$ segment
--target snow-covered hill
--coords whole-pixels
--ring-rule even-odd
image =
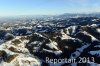
[[[41,66],[41,63],[39,59],[37,59],[33,54],[32,56],[26,47],[25,49],[25,45],[29,42],[29,39],[27,39],[27,36],[22,37],[24,36],[15,36],[17,37],[9,41],[7,41],[5,42],[0,45],[0,66]]]
[[[53,66],[78,66],[82,65],[87,66],[92,66],[93,62],[92,64],[87,62],[88,63],[73,63],[75,64],[71,63],[54,63],[56,64],[51,63],[47,63],[46,61],[46,57],[48,57],[52,59],[53,59],[57,58],[55,59],[67,58],[69,59],[74,58],[78,60],[80,56],[81,57],[85,57],[85,58],[89,57],[89,58],[93,57],[94,59],[94,63],[95,66],[99,66],[100,64],[100,60],[99,62],[100,56],[100,46],[99,48],[100,42],[100,34],[98,30],[100,27],[98,25],[92,26],[94,25],[88,25],[84,26],[69,26],[68,28],[62,29],[61,30],[57,32],[53,32],[49,33],[50,32],[40,33],[33,33],[32,36],[31,40],[26,44],[26,48],[30,51],[30,53],[36,56],[41,60],[42,60],[42,65]],[[87,61],[92,62],[93,60],[90,59]]]
[[[51,32],[46,29],[40,29],[43,30],[39,32],[35,32],[28,34],[27,35],[27,31],[25,30],[21,30],[21,35],[20,33],[6,32],[4,31],[0,32],[0,66],[99,66],[100,64],[100,31],[100,24],[98,23],[99,24],[83,25],[73,25],[66,27],[65,27],[62,29],[57,30],[57,28],[54,29],[58,31],[55,31]],[[60,63],[47,63],[46,61],[46,57],[53,59],[61,59],[65,58],[70,59],[74,58],[78,62],[79,58],[82,57],[86,57],[88,60],[89,62],[93,62],[93,61],[91,57],[94,57],[94,63],[65,63],[66,62]],[[89,60],[88,57],[90,57],[91,58]],[[26,31],[26,32],[22,32],[25,31]],[[51,61],[53,61],[52,59]],[[23,34],[24,33],[26,34]],[[17,35],[18,34],[20,35]]]

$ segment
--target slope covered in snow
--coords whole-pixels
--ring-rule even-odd
[[[29,38],[28,40],[26,36],[16,36],[16,38],[12,40],[6,42],[1,45],[0,46],[0,66],[40,66],[41,65],[40,60],[39,60],[34,56],[30,54],[27,48],[25,48],[25,44],[30,41],[29,40]]]
[[[30,51],[30,53],[36,56],[41,60],[42,60],[42,65],[46,64],[46,65],[50,66],[54,65],[52,66],[61,66],[65,65],[63,66],[69,65],[67,66],[71,65],[74,66],[73,64],[69,63],[47,63],[46,61],[46,57],[53,59],[57,58],[56,59],[66,58],[71,59],[73,58],[77,60],[79,59],[79,57],[87,57],[85,58],[89,57],[92,58],[90,57],[94,57],[94,65],[99,65],[100,63],[100,61],[98,61],[100,58],[99,53],[100,47],[97,45],[100,45],[100,34],[96,29],[100,28],[98,26],[94,27],[91,27],[91,24],[89,27],[89,25],[87,26],[76,26],[79,27],[75,29],[75,26],[71,26],[71,28],[69,28],[70,27],[63,29],[61,29],[61,30],[57,32],[53,32],[49,33],[50,32],[40,33],[33,33],[30,41],[26,44],[26,48]],[[86,65],[92,66],[91,64],[87,62],[88,63],[83,64],[85,63],[76,63],[76,66],[79,65],[79,66],[81,65],[85,65],[88,66]],[[90,59],[87,61],[92,62],[92,60]],[[71,30],[70,29],[74,31],[68,32]],[[77,62],[79,61],[75,61]],[[96,48],[97,47],[99,48]]]
[[[0,66],[99,66],[100,64],[100,25],[99,21],[94,22],[92,22],[97,24],[94,24],[87,22],[86,21],[84,25],[84,19],[91,21],[91,18],[72,18],[73,20],[70,19],[72,25],[68,25],[70,22],[66,25],[63,27],[52,27],[53,26],[49,25],[50,27],[46,26],[46,25],[38,24],[38,26],[32,25],[36,27],[32,27],[31,25],[31,28],[23,29],[22,28],[5,30],[0,30]],[[85,56],[86,62],[84,61],[83,63],[79,63],[79,59],[80,57],[84,58]],[[75,63],[71,63],[70,60],[72,59],[76,59],[76,61]],[[58,23],[62,23],[63,20],[57,23],[57,21],[56,23],[56,19],[53,23],[58,25]],[[77,26],[74,21],[78,21]],[[66,57],[69,61],[65,62]],[[67,23],[65,22],[63,23],[65,24]],[[47,61],[50,60],[51,62]],[[60,63],[57,62],[60,61]],[[48,21],[47,23],[49,24]],[[93,63],[88,63],[91,62]],[[81,23],[80,21],[81,19]],[[93,19],[92,21],[94,21]],[[62,26],[61,24],[60,26]]]

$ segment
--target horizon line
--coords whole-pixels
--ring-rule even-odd
[[[11,17],[24,16],[53,16],[66,14],[95,14],[93,13],[97,14],[95,13],[100,13],[100,12],[68,12],[64,13],[54,14],[29,14],[17,15],[3,15],[1,16],[0,14],[0,17]]]

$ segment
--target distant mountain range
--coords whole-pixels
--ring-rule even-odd
[[[55,17],[63,18],[68,17],[66,18],[71,17],[100,17],[100,12],[95,12],[97,13],[65,13],[57,16]]]
[[[0,17],[0,23],[3,22],[9,22],[10,21],[11,22],[17,20],[24,20],[37,19],[44,19],[44,20],[48,18],[51,19],[62,18],[60,19],[71,18],[84,17],[98,17],[99,19],[100,15],[100,12],[95,12],[93,13],[67,13],[56,15],[24,15],[14,16],[10,16]]]
[[[92,13],[67,13],[56,15],[24,15],[14,16],[10,16],[0,17],[1,18],[13,18],[11,17],[18,18],[31,18],[29,17],[33,18],[37,18],[50,17],[74,17],[78,16],[83,17],[100,17],[100,12],[94,12]]]

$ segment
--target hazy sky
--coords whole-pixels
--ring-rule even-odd
[[[100,0],[0,0],[0,16],[4,16],[15,15],[44,15],[42,14],[46,15],[55,14],[70,13],[74,13],[81,12],[79,13],[84,12],[100,12]]]

